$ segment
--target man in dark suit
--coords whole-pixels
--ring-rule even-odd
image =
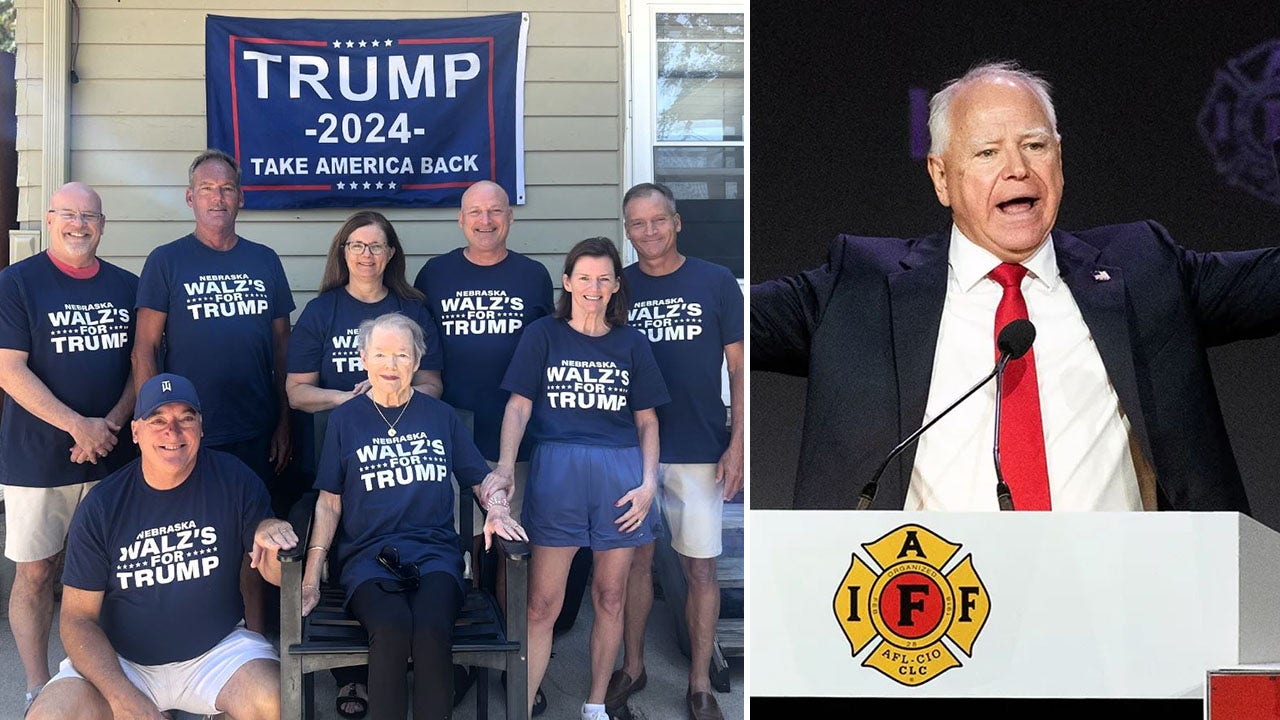
[[[936,94],[930,104],[931,151],[927,164],[939,201],[953,211],[951,234],[916,239],[836,237],[825,266],[751,287],[751,367],[809,377],[795,508],[853,508],[863,487],[898,441],[935,417],[991,369],[996,357],[993,338],[1013,312],[1029,318],[1039,330],[1035,345],[1004,390],[1007,396],[1029,387],[1031,416],[1005,414],[1001,434],[1002,461],[1016,507],[1076,510],[1250,510],[1225,429],[1205,353],[1209,346],[1280,332],[1280,250],[1201,254],[1182,249],[1153,221],[1068,233],[1054,228],[1063,186],[1061,147],[1047,83],[1010,62],[978,66]],[[876,509],[996,510],[996,476],[991,454],[996,393],[989,385],[943,419],[885,469],[873,502]]]

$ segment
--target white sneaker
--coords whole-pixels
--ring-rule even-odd
[[[581,714],[582,720],[610,720],[606,707],[602,704],[589,704],[585,703],[582,707]]]

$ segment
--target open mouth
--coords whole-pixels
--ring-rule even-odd
[[[1019,214],[1029,212],[1035,208],[1039,201],[1039,198],[1028,196],[1022,196],[1013,198],[997,203],[996,206],[1002,213],[1009,214]]]

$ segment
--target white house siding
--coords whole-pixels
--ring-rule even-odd
[[[521,11],[530,13],[525,89],[526,205],[517,207],[509,247],[542,260],[558,283],[563,255],[577,240],[598,234],[621,240],[620,197],[623,190],[624,62],[622,9],[618,0],[331,0],[253,3],[237,0],[216,6],[168,0],[79,0],[79,45],[72,66],[80,80],[70,88],[69,178],[90,183],[102,194],[108,224],[99,254],[138,273],[150,249],[189,232],[193,225],[184,197],[188,161],[205,147],[204,22],[206,14],[250,17],[391,19],[405,17],[458,17]],[[17,96],[20,205],[18,217],[24,230],[42,228],[46,198],[40,197],[42,162],[43,13],[41,0],[17,0]],[[241,235],[270,245],[281,255],[299,309],[315,294],[329,241],[351,209],[336,209],[242,212],[238,226]],[[411,280],[426,259],[462,244],[454,209],[384,208],[409,251],[408,268]]]

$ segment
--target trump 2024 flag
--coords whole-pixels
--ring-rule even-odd
[[[516,204],[524,204],[523,127],[523,84],[528,22],[525,12],[471,18],[375,20],[257,19],[208,15],[206,22],[206,85],[209,146],[226,151],[240,161],[246,209],[275,209],[316,207],[457,206],[466,187],[482,179],[501,184]]]

